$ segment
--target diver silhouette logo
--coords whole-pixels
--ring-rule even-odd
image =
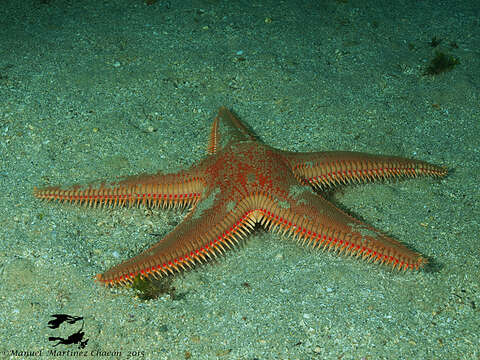
[[[58,337],[49,337],[48,340],[54,342],[52,341],[57,341],[54,347],[61,344],[65,345],[78,344],[79,349],[84,349],[88,342],[88,339],[83,340],[84,338],[85,332],[83,331],[84,323],[83,317],[72,316],[67,314],[55,314],[51,316],[55,319],[48,322],[48,327],[52,329],[57,329],[63,323],[74,324],[79,321],[83,321],[80,329],[66,338]]]

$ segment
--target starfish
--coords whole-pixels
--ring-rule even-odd
[[[224,253],[238,243],[259,224],[269,230],[281,232],[304,245],[352,255],[372,262],[388,264],[395,269],[416,270],[427,264],[427,259],[391,237],[343,212],[321,195],[320,191],[339,184],[356,183],[393,178],[422,176],[445,177],[448,169],[419,160],[354,152],[323,152],[301,153],[278,150],[264,144],[227,108],[221,107],[213,123],[207,148],[208,156],[190,168],[177,173],[134,176],[110,183],[104,182],[82,186],[33,188],[37,198],[97,207],[136,206],[161,207],[190,207],[184,220],[171,232],[144,252],[96,276],[97,281],[106,285],[128,285],[137,277],[144,278],[175,274]]]

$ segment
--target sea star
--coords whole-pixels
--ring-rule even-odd
[[[277,150],[258,141],[253,133],[227,108],[221,107],[212,125],[207,157],[187,170],[172,174],[141,175],[114,182],[64,188],[58,187],[34,188],[34,195],[38,198],[94,206],[124,206],[141,205],[153,207],[190,206],[190,210],[184,221],[157,243],[142,253],[96,276],[97,281],[107,285],[124,285],[132,282],[137,277],[162,276],[184,270],[225,252],[249,233],[259,223],[269,230],[276,230],[304,244],[353,255],[375,262],[386,263],[397,269],[418,269],[428,261],[404,245],[343,212],[316,192],[339,183],[362,182],[388,178],[425,176],[442,177],[447,174],[446,168],[418,160],[353,152],[326,152],[300,153]]]

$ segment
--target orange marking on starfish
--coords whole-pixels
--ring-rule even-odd
[[[268,230],[276,231],[304,245],[356,256],[368,261],[390,265],[393,269],[406,270],[420,269],[428,260],[397,241],[341,211],[315,191],[342,183],[374,181],[384,179],[421,176],[440,177],[447,175],[446,168],[413,159],[348,152],[297,153],[277,150],[259,142],[251,131],[229,110],[222,107],[213,123],[207,148],[207,157],[187,170],[174,174],[141,175],[110,183],[91,184],[86,186],[35,188],[33,193],[37,198],[90,206],[118,206],[191,207],[188,215],[174,230],[144,252],[96,276],[96,280],[106,285],[128,285],[138,276],[142,278],[165,276],[187,269],[223,253],[244,238],[258,222]]]

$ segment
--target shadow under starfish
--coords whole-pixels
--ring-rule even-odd
[[[187,170],[172,174],[139,175],[119,181],[66,188],[56,187],[34,188],[36,198],[94,206],[119,206],[190,207],[190,211],[182,222],[170,233],[144,252],[96,276],[97,281],[107,285],[124,285],[132,282],[137,277],[162,276],[184,270],[225,252],[247,235],[258,222],[268,230],[276,230],[308,246],[350,254],[375,262],[386,263],[397,269],[418,269],[428,261],[398,241],[389,237],[372,227],[348,215],[317,193],[321,190],[342,183],[361,182],[398,177],[414,177],[421,176],[444,177],[448,172],[446,168],[418,160],[353,152],[325,152],[299,153],[277,150],[260,142],[250,130],[227,108],[221,107],[213,123],[207,150],[208,156]]]

